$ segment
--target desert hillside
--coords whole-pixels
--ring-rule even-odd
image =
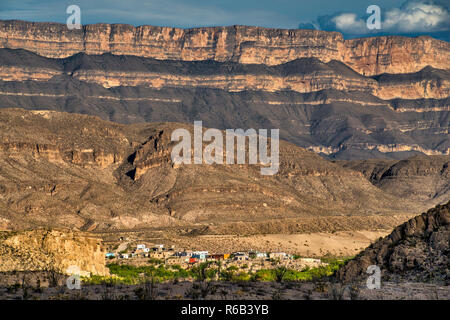
[[[104,121],[96,117],[49,111],[28,111],[17,109],[1,109],[0,114],[0,131],[1,139],[0,158],[1,222],[4,229],[18,229],[40,226],[65,227],[91,231],[149,228],[172,228],[205,234],[268,233],[316,232],[332,230],[385,229],[395,226],[427,205],[412,198],[399,198],[378,188],[368,181],[362,173],[345,168],[324,159],[312,152],[281,140],[280,147],[280,165],[278,173],[272,176],[261,176],[260,165],[173,165],[170,154],[175,143],[170,141],[171,132],[178,128],[192,129],[192,125],[172,123],[155,123],[124,125]]]

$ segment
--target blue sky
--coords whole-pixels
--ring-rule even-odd
[[[102,22],[111,23],[125,23],[133,25],[148,25],[171,26],[185,28],[203,26],[232,25],[251,25],[280,28],[295,28],[302,27],[341,31],[347,38],[380,34],[398,34],[414,36],[424,34],[449,41],[450,29],[450,15],[448,5],[443,2],[423,0],[354,0],[241,0],[237,1],[231,0],[98,0],[0,0],[0,19],[18,19],[32,21],[48,21],[64,23],[67,18],[66,7],[74,3],[81,8],[82,25]],[[382,29],[374,31],[368,30],[364,24],[367,18],[366,7],[374,4],[380,6],[382,17]]]

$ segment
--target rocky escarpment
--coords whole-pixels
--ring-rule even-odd
[[[66,75],[77,80],[99,84],[104,87],[131,86],[149,87],[158,89],[167,87],[190,88],[216,88],[231,92],[242,91],[264,91],[273,92],[290,90],[303,93],[334,89],[343,91],[366,92],[385,100],[397,98],[409,99],[428,98],[442,99],[449,96],[450,88],[450,73],[446,70],[439,70],[428,67],[416,73],[408,74],[385,74],[370,78],[359,74],[344,64],[335,60],[325,63],[316,58],[301,58],[279,65],[271,66],[230,62],[198,61],[190,62],[169,60],[165,61],[132,56],[118,56],[109,54],[97,55],[87,55],[82,53],[63,59],[48,59],[23,50],[0,49],[0,81],[47,81],[56,76]]]
[[[0,272],[19,271],[56,271],[65,274],[76,272],[81,276],[100,275],[108,275],[109,273],[105,263],[105,251],[101,244],[101,240],[87,233],[70,231],[71,230],[52,230],[39,229],[35,230],[14,232],[0,232]]]
[[[397,98],[414,99],[429,98],[444,99],[450,96],[450,70],[439,70],[428,66],[416,73],[410,74],[384,74],[373,77],[376,80],[378,85],[374,91],[374,95],[384,99],[392,99]]]
[[[439,205],[425,213],[410,220],[399,226],[388,236],[374,243],[338,271],[336,277],[344,281],[350,281],[369,276],[365,273],[368,266],[377,265],[381,270],[383,279],[393,280],[437,282],[449,284],[450,276],[449,240],[450,236],[450,201],[443,205]]]
[[[66,25],[54,23],[36,23],[10,20],[0,22],[0,45],[4,48],[20,48],[32,51],[43,56],[56,58],[67,57],[80,52],[91,54],[111,53],[121,55],[132,55],[167,60],[179,60],[188,61],[203,60],[232,61],[242,63],[275,65],[306,57],[314,57],[326,62],[333,60],[341,61],[363,75],[373,75],[385,73],[407,73],[416,72],[429,65],[435,68],[447,69],[450,52],[448,43],[427,37],[412,38],[398,37],[379,37],[360,39],[344,40],[341,33],[312,30],[289,30],[242,26],[196,28],[192,29],[181,29],[165,27],[144,26],[136,27],[120,24],[106,24],[86,25],[80,30],[68,30]]]
[[[2,140],[0,143],[0,151],[11,156],[28,156],[35,159],[45,159],[53,163],[71,163],[84,166],[94,165],[102,167],[106,167],[121,162],[125,154],[123,146],[129,143],[127,139],[123,136],[113,136],[110,130],[89,125],[89,118],[86,118],[87,123],[81,128],[79,123],[75,128],[80,130],[79,134],[85,137],[85,139],[77,141],[76,137],[72,137],[68,136],[64,141],[59,141],[52,136],[57,128],[48,128],[35,137],[29,136],[29,133],[24,133],[24,136],[18,139],[12,135],[2,135]],[[43,119],[51,120],[55,113],[48,111],[35,111],[31,114]],[[0,124],[0,130],[6,130],[10,125],[8,118],[2,118],[2,124]],[[90,136],[97,136],[101,139],[90,138]],[[27,126],[26,120],[23,125]]]
[[[280,142],[280,162],[278,172],[272,176],[261,175],[261,165],[215,164],[200,164],[180,165],[172,163],[171,152],[176,144],[170,140],[173,130],[183,128],[192,132],[192,126],[178,123],[147,123],[124,125],[103,121],[96,117],[50,111],[27,111],[19,109],[0,109],[0,135],[3,141],[14,143],[14,148],[3,148],[0,152],[0,222],[3,229],[20,229],[39,226],[64,227],[87,231],[115,230],[151,228],[156,229],[173,228],[178,230],[195,227],[211,226],[246,221],[249,225],[272,221],[267,226],[282,227],[288,217],[293,228],[304,219],[339,216],[339,228],[349,229],[389,225],[405,218],[410,208],[422,209],[422,204],[386,194],[366,180],[361,173],[334,164],[311,152],[284,141]],[[122,155],[121,160],[104,165],[87,157],[74,162],[72,158],[62,157],[56,161],[45,153],[36,151],[35,145],[52,147],[54,151],[78,148],[89,149],[106,154],[112,152]]]
[[[94,83],[88,83],[67,76],[53,78],[48,81],[0,81],[0,107],[17,107],[34,110],[48,109],[96,115],[104,119],[125,123],[133,123],[147,121],[174,121],[191,123],[195,120],[203,120],[205,126],[222,129],[235,128],[279,128],[281,138],[336,159],[352,159],[388,157],[406,157],[420,153],[431,155],[448,155],[450,151],[448,105],[448,99],[426,99],[414,100],[398,99],[385,101],[365,92],[348,92],[333,90],[324,90],[308,93],[300,93],[293,91],[252,91],[230,92],[225,90],[209,88],[176,88],[170,87],[158,89],[142,87],[121,87],[105,88]],[[90,156],[95,161],[101,154],[102,148],[76,147],[61,150],[70,157],[70,152],[74,152],[74,158]],[[111,163],[124,156],[111,149],[107,154]]]
[[[4,81],[46,81],[57,75],[67,75],[77,80],[99,84],[106,88],[121,86],[137,86],[154,88],[177,87],[195,88],[199,87],[216,88],[232,92],[239,91],[253,90],[274,92],[284,90],[291,90],[299,92],[308,92],[329,89],[364,91],[372,92],[377,86],[376,80],[362,76],[338,61],[332,61],[326,64],[315,58],[307,58],[296,60],[279,66],[270,66],[250,64],[246,65],[232,62],[201,61],[189,62],[169,60],[165,61],[131,56],[117,56],[109,54],[91,56],[84,54],[79,54],[63,59],[47,59],[23,50],[0,49],[0,60],[2,64],[0,71],[0,79]]]

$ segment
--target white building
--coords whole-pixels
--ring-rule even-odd
[[[255,253],[256,257],[256,258],[261,259],[267,258],[267,254],[264,252],[257,252]]]
[[[269,258],[274,259],[285,259],[287,257],[286,253],[282,252],[274,252],[269,254]]]
[[[208,255],[208,251],[195,251],[191,253],[193,254],[191,255],[206,255],[204,256]]]

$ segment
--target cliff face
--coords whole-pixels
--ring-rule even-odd
[[[95,275],[108,275],[109,273],[105,263],[105,251],[101,245],[101,240],[94,237],[86,233],[66,230],[39,230],[23,231],[16,233],[0,232],[0,272],[15,271],[43,271],[54,270],[66,274],[68,273],[67,269],[72,266],[77,266],[81,272],[79,274],[84,276]]]
[[[234,61],[233,62],[275,65],[305,57],[315,57],[325,62],[336,60],[343,62],[361,74],[370,75],[385,73],[407,73],[416,72],[428,65],[442,69],[447,69],[450,58],[450,44],[427,37],[412,38],[396,37],[384,37],[344,40],[340,33],[311,30],[291,30],[241,26],[197,28],[193,29],[181,29],[164,27],[144,26],[137,27],[119,24],[105,24],[87,25],[79,30],[68,30],[65,25],[54,23],[35,23],[20,21],[0,21],[0,48],[23,48],[47,57],[58,58],[67,57],[80,52],[91,54],[111,53],[121,55],[133,55],[152,58],[190,61],[199,60]]]
[[[385,73],[409,73],[416,72],[427,66],[431,66],[440,69],[448,69],[450,58],[450,43],[434,39],[430,37],[423,37],[411,38],[394,36],[388,37],[376,37],[345,40],[345,57],[343,62],[350,66],[355,70],[365,75],[373,75]]]
[[[0,49],[0,81],[47,81],[56,76],[67,76],[80,81],[99,84],[106,88],[122,86],[130,87],[173,88],[218,88],[229,92],[246,91],[264,91],[273,92],[290,90],[302,93],[314,92],[331,89],[349,92],[366,92],[385,100],[397,98],[410,99],[430,98],[437,99],[447,98],[450,92],[450,71],[427,67],[416,73],[402,74],[385,74],[373,77],[362,76],[341,62],[335,60],[325,63],[316,58],[301,58],[280,65],[272,66],[231,62],[158,60],[132,56],[118,56],[109,54],[97,55],[87,55],[82,53],[63,59],[48,59],[23,50]]]

